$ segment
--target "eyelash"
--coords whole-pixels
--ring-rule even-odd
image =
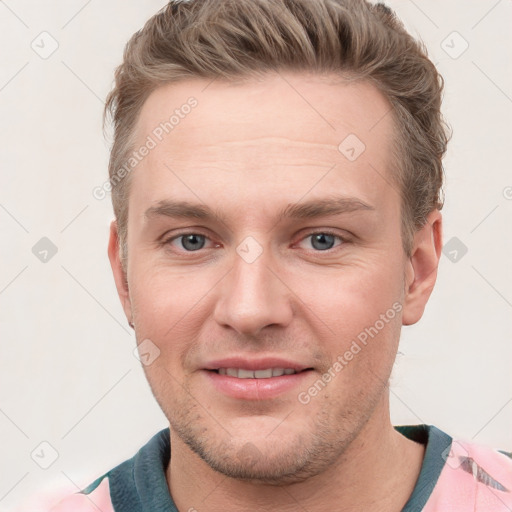
[[[315,235],[322,234],[332,236],[340,241],[341,243],[329,249],[323,250],[324,251],[319,250],[311,249],[311,251],[319,254],[325,253],[330,254],[338,248],[338,249],[349,241],[347,239],[332,231],[328,230],[319,230],[310,232],[300,239],[299,242],[300,242]],[[208,240],[211,240],[206,234],[199,232],[194,232],[190,231],[188,232],[184,232],[166,239],[161,242],[161,245],[166,247],[170,245],[173,241],[189,235],[198,235],[204,237]],[[200,253],[202,249],[195,251],[189,251],[182,249],[178,252],[192,254],[196,253]]]

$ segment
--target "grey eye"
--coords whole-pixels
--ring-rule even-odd
[[[188,251],[194,251],[204,248],[206,236],[195,234],[186,234],[188,235],[183,235],[179,237],[181,239],[181,243],[182,247]]]
[[[334,246],[335,240],[337,237],[333,235],[330,235],[326,233],[317,233],[310,236],[312,245],[315,249],[320,250],[326,250],[330,249]]]

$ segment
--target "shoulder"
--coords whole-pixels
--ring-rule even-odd
[[[114,512],[114,507],[112,501],[112,494],[117,501],[116,505],[119,509],[119,499],[124,504],[133,504],[133,500],[140,499],[139,493],[141,485],[145,492],[144,498],[150,495],[156,490],[163,495],[168,494],[168,489],[165,480],[165,469],[170,457],[170,449],[169,426],[157,433],[130,458],[119,464],[95,480],[89,485],[82,489],[78,489],[68,482],[62,485],[57,486],[51,483],[44,490],[24,501],[14,512],[80,512]]]
[[[425,512],[437,510],[440,505],[448,510],[467,510],[460,506],[464,503],[468,510],[477,510],[483,512],[509,512],[512,508],[512,459],[510,455],[487,446],[472,442],[454,439],[443,455],[445,463]]]
[[[73,492],[69,487],[62,487],[58,490],[48,490],[38,496],[34,496],[23,504],[21,508],[17,509],[17,512],[25,512],[29,510],[32,512],[98,512],[99,509],[103,512],[115,512],[111,501],[108,475],[104,475],[95,481],[85,489]]]

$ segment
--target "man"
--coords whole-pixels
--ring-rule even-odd
[[[154,437],[136,455],[55,506],[54,511],[258,511],[262,510],[495,511],[512,510],[512,460],[504,453],[456,440],[432,426],[393,427],[390,421],[388,384],[402,327],[419,321],[434,285],[442,244],[442,160],[449,137],[440,113],[442,80],[421,46],[408,35],[388,7],[352,0],[184,0],[171,2],[130,39],[107,104],[115,127],[109,170],[115,219],[111,226],[109,256],[121,304],[135,333],[149,384],[170,425]]]

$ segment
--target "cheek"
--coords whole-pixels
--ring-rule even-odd
[[[306,305],[301,310],[321,349],[327,356],[331,363],[329,369],[323,369],[336,376],[334,386],[341,395],[347,393],[356,393],[357,388],[362,393],[371,388],[381,387],[383,382],[387,381],[396,354],[401,326],[402,294],[401,285],[402,280],[400,265],[368,260],[363,263],[343,268],[337,275],[327,274],[317,279],[296,280],[297,293]]]
[[[372,325],[396,303],[403,299],[402,280],[400,266],[377,261],[373,262],[369,260],[364,262],[356,262],[336,272],[327,272],[299,278],[299,276],[289,277],[294,280],[293,289],[305,305],[304,314],[309,310],[317,316],[317,322],[322,320],[331,336],[341,335],[342,339],[346,339],[346,334],[355,335],[367,326]]]
[[[150,340],[154,345],[149,344],[150,350],[156,351],[157,357],[149,364],[144,364],[144,372],[155,397],[166,414],[178,407],[175,399],[182,393],[183,377],[183,362],[194,341],[200,338],[200,331],[202,323],[198,317],[201,306],[200,298],[205,295],[204,280],[199,279],[197,275],[177,275],[169,269],[155,267],[155,271],[141,273],[134,276],[133,284],[130,289],[136,329],[137,343],[143,344]]]
[[[173,352],[180,352],[179,340],[194,338],[194,329],[199,329],[201,325],[200,316],[202,300],[213,287],[215,280],[210,281],[204,272],[191,272],[181,275],[168,269],[158,269],[139,275],[134,275],[133,284],[130,291],[138,337],[156,340],[163,352],[167,347],[172,346]]]
[[[144,320],[149,318],[153,320],[169,314],[173,317],[177,316],[193,306],[200,296],[205,294],[208,288],[204,272],[198,271],[184,271],[174,270],[168,266],[155,265],[148,270],[143,268],[133,273],[130,289],[132,301],[136,303],[139,311],[144,313]]]

